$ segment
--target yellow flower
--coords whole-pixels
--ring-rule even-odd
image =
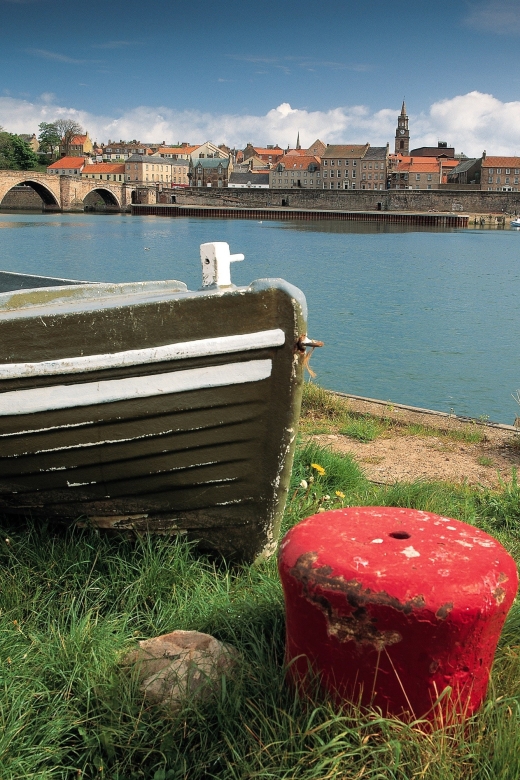
[[[342,499],[345,498],[345,494],[342,491],[336,490],[335,493],[337,497]]]
[[[311,467],[317,471],[319,475],[323,476],[326,473],[324,468],[320,465],[316,463],[311,463]]]

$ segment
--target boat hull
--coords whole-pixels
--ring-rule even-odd
[[[280,280],[261,280],[246,288],[197,292],[155,288],[104,295],[85,287],[20,291],[0,311],[0,511],[10,514],[45,516],[71,523],[88,523],[105,528],[138,532],[185,533],[202,547],[234,560],[250,561],[273,551],[287,494],[301,400],[303,354],[296,344],[306,332],[306,306],[302,292]]]

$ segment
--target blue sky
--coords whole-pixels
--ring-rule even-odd
[[[246,142],[294,144],[299,129],[303,145],[314,141],[392,143],[397,115],[405,95],[413,145],[445,140],[467,154],[520,153],[520,4],[517,0],[393,1],[307,0],[257,3],[201,0],[195,4],[159,0],[149,6],[141,0],[77,3],[60,0],[0,0],[0,124],[14,132],[37,131],[38,123],[66,115],[78,119],[98,141],[123,138],[157,141],[222,141],[243,146]]]

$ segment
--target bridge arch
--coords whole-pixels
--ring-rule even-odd
[[[2,197],[0,201],[0,206],[7,193],[11,191],[14,187],[21,186],[29,186],[38,194],[45,206],[54,206],[59,209],[60,208],[60,204],[54,193],[40,181],[28,178],[22,176],[19,181],[15,179],[9,182],[8,187],[2,194]]]
[[[111,189],[100,186],[96,186],[91,189],[83,199],[83,203],[87,206],[91,204],[95,206],[95,199],[97,195],[102,199],[103,205],[120,208],[120,203],[117,197]]]

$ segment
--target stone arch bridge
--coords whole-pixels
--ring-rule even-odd
[[[91,179],[84,179],[79,176],[72,176],[58,175],[28,171],[20,171],[0,170],[0,206],[6,194],[14,187],[22,185],[31,187],[43,200],[43,209],[69,211],[83,211],[85,207],[85,199],[92,193],[99,195],[105,206],[117,210],[126,211],[132,201],[132,192],[136,188],[123,182],[104,181]]]

